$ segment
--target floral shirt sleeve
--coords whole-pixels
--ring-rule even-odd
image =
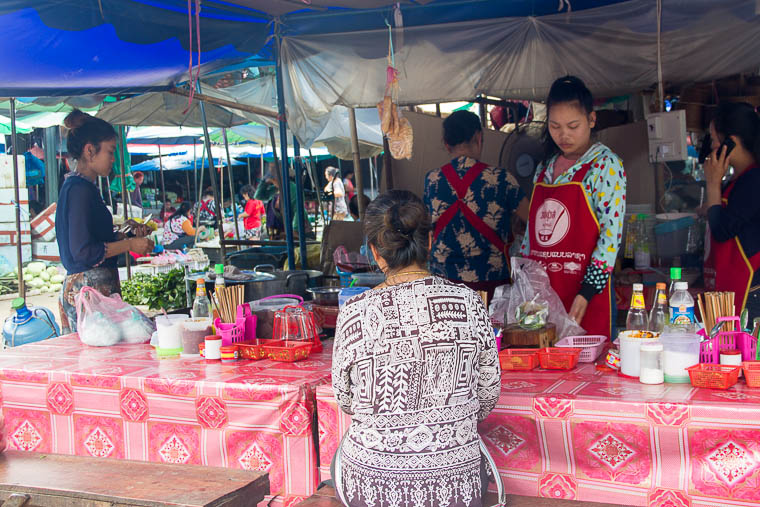
[[[594,249],[582,283],[581,294],[588,299],[603,291],[613,270],[621,241],[626,205],[626,176],[621,159],[605,146],[597,143],[570,169],[558,177],[554,184],[569,183],[582,165],[591,162],[592,166],[582,182],[600,227],[600,237]],[[527,257],[530,253],[529,236],[526,232],[521,245],[521,254]],[[536,170],[535,182],[545,166],[541,163]],[[547,171],[545,181],[550,182],[552,160]]]

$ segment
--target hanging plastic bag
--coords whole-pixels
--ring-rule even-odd
[[[503,286],[496,289],[490,309],[491,317],[506,324],[519,323],[519,318],[524,316],[525,303],[533,302],[541,306],[545,305],[548,309],[547,321],[555,325],[558,338],[569,336],[581,336],[586,333],[576,322],[569,317],[560,298],[552,288],[546,271],[538,262],[520,257],[511,257],[512,274],[512,285]]]
[[[91,346],[110,346],[119,343],[148,343],[156,328],[153,322],[141,312],[134,307],[124,302],[117,293],[108,297],[93,288],[84,286],[76,297],[77,323],[77,329],[81,342]]]

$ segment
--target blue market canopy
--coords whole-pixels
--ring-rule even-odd
[[[161,162],[164,171],[191,171],[195,169],[209,168],[208,159],[199,157],[195,158],[188,154],[183,155],[161,156]],[[133,172],[140,171],[144,172],[159,171],[161,168],[159,162],[159,157],[145,161],[131,167]],[[223,166],[227,166],[226,160],[222,160],[218,158],[214,158],[214,165],[218,168]],[[246,165],[246,163],[232,158],[232,166],[239,166]]]

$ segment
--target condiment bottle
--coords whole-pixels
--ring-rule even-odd
[[[215,281],[215,291],[220,288],[225,288],[224,269],[224,264],[215,264],[215,272],[216,276]]]
[[[636,283],[638,284],[633,284],[633,290],[631,302],[626,321],[626,330],[648,330],[648,316],[646,311],[643,290],[643,284]]]
[[[192,318],[206,318],[210,317],[210,302],[206,291],[205,280],[201,278],[196,281],[197,286],[196,289],[196,295],[192,310]]]
[[[649,318],[649,331],[662,332],[665,326],[669,321],[669,315],[668,302],[665,283],[656,283],[656,292],[651,312]]]
[[[676,282],[674,291],[670,299],[669,305],[670,311],[670,322],[677,325],[688,325],[695,322],[694,303],[694,299],[688,291],[688,282]]]
[[[669,299],[671,299],[673,294],[675,290],[675,284],[681,281],[682,273],[682,267],[671,267],[670,272],[670,276],[671,280],[668,295]]]
[[[742,366],[742,357],[740,351],[735,349],[729,349],[720,351],[720,365],[737,366]],[[740,377],[742,373],[740,370]]]

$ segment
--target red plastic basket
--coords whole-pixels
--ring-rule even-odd
[[[539,361],[541,368],[548,369],[569,370],[575,368],[579,360],[582,349],[578,348],[566,348],[547,347],[538,350]]]
[[[593,362],[599,357],[608,341],[608,337],[601,335],[587,335],[583,336],[568,336],[555,343],[553,347],[566,348],[580,348],[581,352],[579,358],[579,362]]]
[[[240,356],[242,359],[259,360],[266,358],[267,356],[263,350],[264,344],[267,340],[258,340],[256,341],[246,341],[238,343]]]
[[[539,363],[538,353],[538,349],[506,349],[499,352],[499,358],[502,371],[503,370],[531,370],[537,367]]]
[[[737,383],[739,373],[742,367],[725,365],[700,363],[700,364],[686,368],[690,376],[691,384],[695,387],[701,388],[724,389],[728,389]]]
[[[742,366],[747,386],[751,388],[760,388],[760,361],[752,360],[750,361],[743,361]]]
[[[308,357],[311,351],[312,345],[312,341],[297,341],[273,340],[262,347],[264,352],[269,359],[286,362],[294,362]]]

